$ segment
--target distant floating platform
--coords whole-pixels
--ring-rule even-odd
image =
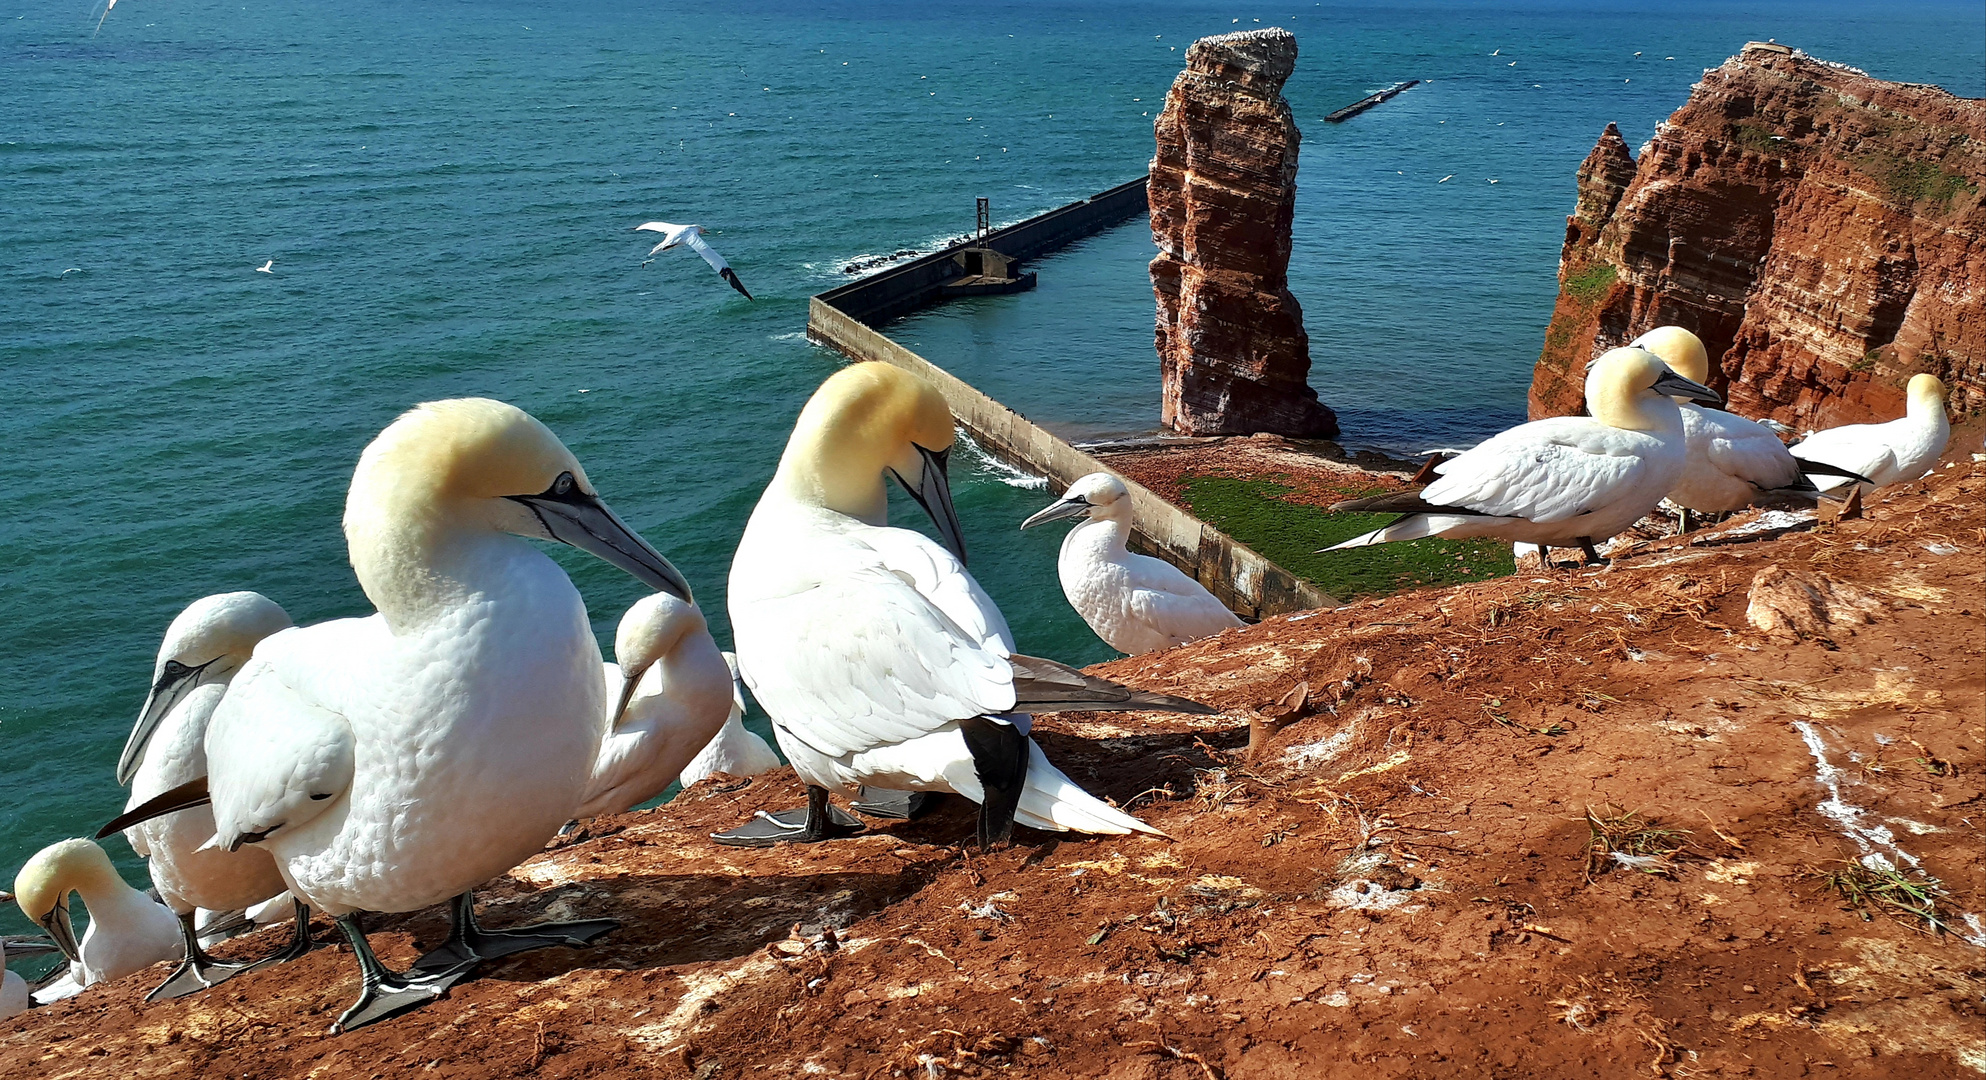
[[[1389,99],[1419,83],[1419,79],[1411,79],[1397,83],[1386,89],[1370,95],[1354,103],[1329,114],[1325,118],[1326,122],[1340,123]]]

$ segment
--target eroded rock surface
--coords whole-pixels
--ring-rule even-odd
[[[1203,38],[1194,44],[1155,124],[1157,148],[1148,187],[1153,235],[1160,253],[1149,265],[1157,301],[1155,340],[1163,375],[1162,422],[1178,432],[1197,435],[1267,432],[1296,437],[1327,437],[1338,433],[1335,417],[1306,382],[1311,362],[1300,306],[1287,287],[1300,133],[1280,89],[1294,68],[1298,48],[1292,33],[1275,28]]]
[[[1713,356],[1712,386],[1726,392],[1734,411],[1807,429],[1895,418],[1903,413],[1903,385],[1917,371],[1932,371],[1952,389],[1951,408],[1962,413],[1986,406],[1986,207],[1986,101],[1958,98],[1934,86],[1890,82],[1800,54],[1750,48],[1705,75],[1685,105],[1657,130],[1636,162],[1612,124],[1580,170],[1578,206],[1568,223],[1560,270],[1561,292],[1529,395],[1532,418],[1579,412],[1586,361],[1658,325],[1678,324],[1697,332]]]

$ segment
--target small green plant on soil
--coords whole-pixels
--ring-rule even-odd
[[[1601,262],[1589,266],[1568,277],[1564,285],[1565,292],[1580,304],[1589,305],[1603,298],[1617,279],[1618,271],[1611,263]]]
[[[1398,515],[1338,513],[1284,499],[1296,489],[1270,480],[1243,480],[1213,475],[1188,478],[1182,487],[1191,512],[1337,599],[1385,595],[1405,589],[1486,580],[1515,572],[1510,544],[1494,540],[1416,540],[1331,552],[1319,550],[1390,523]],[[1380,493],[1383,489],[1350,487],[1338,494],[1347,499]]]
[[[1595,875],[1607,872],[1617,865],[1649,874],[1674,878],[1678,857],[1688,845],[1691,833],[1687,830],[1665,828],[1652,818],[1609,804],[1596,811],[1589,807],[1585,814],[1590,833],[1586,851],[1585,877],[1589,885]]]
[[[1868,920],[1878,911],[1907,924],[1941,933],[1948,929],[1941,909],[1948,896],[1941,882],[1919,871],[1908,872],[1886,864],[1871,866],[1858,861],[1844,860],[1833,869],[1813,872],[1823,891],[1832,892]]]

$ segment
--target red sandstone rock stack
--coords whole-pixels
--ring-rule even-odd
[[[1678,323],[1702,337],[1713,359],[1712,382],[1740,413],[1807,428],[1894,418],[1903,412],[1903,385],[1912,373],[1930,370],[1951,387],[1954,411],[1978,411],[1986,399],[1986,101],[1957,98],[1933,86],[1888,82],[1774,46],[1751,47],[1705,76],[1686,104],[1659,127],[1637,164],[1612,124],[1579,171],[1579,196],[1562,251],[1559,299],[1529,395],[1532,418],[1579,411],[1587,360],[1658,325]]]
[[[1293,69],[1298,49],[1293,34],[1275,28],[1202,38],[1188,49],[1186,70],[1176,79],[1155,127],[1157,147],[1148,187],[1153,236],[1160,253],[1149,265],[1157,301],[1156,344],[1163,373],[1163,423],[1174,430],[1195,435],[1267,432],[1296,437],[1328,437],[1338,433],[1335,417],[1307,384],[1310,361],[1301,308],[1286,286],[1300,133],[1280,90]]]

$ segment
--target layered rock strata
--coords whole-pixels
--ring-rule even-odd
[[[1337,433],[1336,418],[1307,383],[1311,359],[1300,306],[1287,287],[1300,133],[1281,89],[1294,67],[1298,49],[1293,34],[1275,28],[1202,38],[1187,50],[1187,67],[1174,82],[1155,127],[1157,148],[1148,185],[1152,232],[1160,253],[1149,265],[1157,302],[1155,340],[1163,375],[1162,421],[1170,429],[1195,435],[1267,432],[1296,437],[1328,437]]]
[[[1588,359],[1657,325],[1678,324],[1697,332],[1713,357],[1712,382],[1740,413],[1806,429],[1899,417],[1909,375],[1929,370],[1950,386],[1955,413],[1986,407],[1986,208],[1986,101],[1958,98],[1934,86],[1888,82],[1780,47],[1754,45],[1706,75],[1635,160],[1611,124],[1578,172],[1578,205],[1568,220],[1560,267],[1560,295],[1529,393],[1532,418],[1579,412]]]

